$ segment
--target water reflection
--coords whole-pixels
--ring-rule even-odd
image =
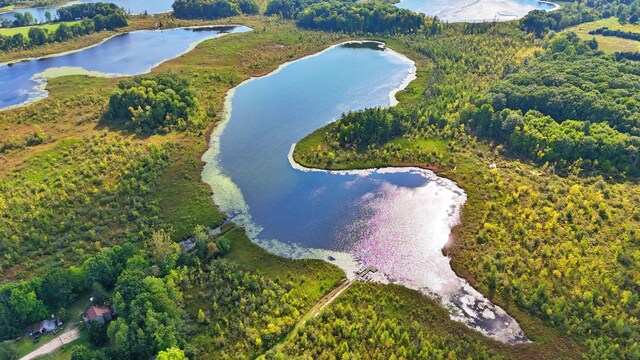
[[[207,163],[202,178],[214,188],[214,199],[221,208],[234,216],[234,220],[246,226],[252,239],[272,252],[289,257],[331,258],[351,276],[360,263],[377,266],[383,276],[378,280],[396,282],[435,296],[452,309],[452,317],[497,339],[512,342],[526,341],[516,321],[484,298],[451,270],[448,258],[442,255],[442,248],[448,239],[451,227],[458,222],[460,209],[467,196],[453,182],[438,177],[430,171],[413,168],[331,172],[303,168],[291,161],[292,144],[346,111],[393,104],[389,95],[415,77],[415,67],[411,61],[390,50],[378,51],[362,47],[335,47],[321,53],[289,64],[271,75],[246,82],[236,88],[227,98],[228,121],[217,127],[212,137],[211,148],[203,158]]]

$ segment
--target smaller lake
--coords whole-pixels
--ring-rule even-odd
[[[109,76],[136,75],[148,72],[154,67],[167,60],[172,59],[186,52],[202,41],[218,37],[224,34],[251,31],[246,26],[230,27],[184,28],[165,30],[149,30],[137,31],[116,36],[98,45],[75,52],[47,58],[29,60],[0,66],[0,110],[20,105],[25,105],[48,96],[45,88],[47,76],[77,74],[89,72],[93,75]]]
[[[291,149],[295,142],[348,111],[395,104],[394,94],[414,78],[416,69],[413,62],[388,49],[337,46],[286,65],[267,76],[244,82],[229,93],[225,108],[228,115],[211,136],[211,147],[203,157],[207,164],[203,171],[203,180],[211,185],[215,202],[237,223],[245,226],[252,240],[274,253],[293,258],[318,258],[328,260],[344,269],[348,277],[354,278],[356,269],[363,265],[376,267],[375,280],[400,284],[438,298],[451,312],[451,317],[498,340],[514,343],[527,342],[517,322],[502,309],[492,303],[455,274],[442,250],[449,238],[451,227],[458,223],[461,208],[467,195],[452,181],[436,176],[433,172],[414,168],[390,168],[356,171],[322,171],[303,168],[291,160]]]
[[[440,20],[448,22],[476,22],[499,21],[506,21],[519,19],[523,17],[532,10],[544,10],[549,11],[558,9],[559,7],[553,3],[535,0],[402,0],[395,5],[400,8],[405,9],[424,14],[431,17],[437,16]]]
[[[65,4],[60,7],[83,3],[106,2],[113,3],[121,7],[130,14],[144,14],[142,13],[154,14],[163,13],[172,11],[172,5],[174,0],[100,0],[81,0],[79,1],[75,1]],[[20,9],[0,14],[0,20],[4,19],[13,20],[15,13],[23,13],[30,12],[38,22],[42,22],[46,21],[46,12],[48,11],[55,18],[58,7],[41,7],[39,8],[30,8]]]

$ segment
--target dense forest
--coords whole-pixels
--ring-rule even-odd
[[[487,96],[463,114],[462,119],[477,135],[484,136],[506,145],[515,152],[540,161],[557,164],[559,169],[572,165],[593,173],[594,169],[607,175],[626,174],[632,176],[640,175],[639,157],[640,141],[640,95],[635,89],[640,88],[640,66],[633,62],[619,63],[593,51],[591,44],[580,42],[575,36],[560,36],[551,40],[547,53],[536,61],[513,72],[493,87]]]
[[[299,13],[303,11],[306,8],[316,3],[322,2],[319,0],[271,0],[267,5],[265,15],[277,15],[285,19],[296,19]],[[345,1],[348,2],[354,3],[354,1]]]
[[[349,1],[286,0],[285,0],[272,0],[267,5],[265,15],[277,15],[287,19],[295,19],[300,27],[309,29],[350,33],[357,34],[404,34],[416,32],[424,25],[424,17],[412,12],[387,5],[360,3]]]
[[[259,12],[258,4],[253,0],[176,0],[173,5],[174,15],[179,18],[190,19],[218,19],[242,14],[249,15],[253,15]]]
[[[173,75],[160,75],[153,78],[140,77],[121,81],[118,86],[120,88],[111,95],[108,110],[105,116],[112,122],[123,124],[125,128],[135,131],[149,134],[159,132],[175,130],[179,131],[202,128],[203,123],[202,114],[198,100],[195,95],[187,80]]]
[[[542,10],[534,10],[528,13],[524,18],[520,20],[521,27],[527,31],[536,33],[539,36],[552,30],[557,31],[564,29],[571,26],[604,18],[616,17],[621,24],[631,23],[634,24],[640,20],[640,2],[637,0],[616,0],[612,1],[596,0],[591,0],[584,2],[562,2],[562,10],[549,12]]]
[[[300,27],[317,30],[336,31],[359,34],[406,34],[418,31],[424,23],[424,16],[407,10],[399,9],[393,6],[384,6],[378,5],[331,1],[318,3],[307,7],[297,15],[297,22]]]
[[[114,30],[128,25],[128,21],[124,12],[122,9],[112,4],[94,3],[87,4],[78,4],[58,9],[58,16],[59,26],[52,32],[42,27],[34,26],[29,29],[28,36],[25,36],[21,33],[17,33],[11,36],[4,35],[0,35],[0,51],[17,50],[39,46],[55,42],[63,42],[84,35],[105,30]],[[35,21],[30,13],[23,14],[17,13],[15,15],[16,19],[9,23],[13,26],[23,26],[34,25]],[[64,22],[66,21],[73,21],[77,19],[83,20],[70,24]]]

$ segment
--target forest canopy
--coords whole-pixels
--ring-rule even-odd
[[[187,80],[173,75],[160,75],[151,78],[143,77],[138,77],[120,82],[119,87],[111,96],[106,117],[112,121],[124,123],[125,128],[138,132],[147,133],[164,132],[174,130],[181,131],[198,128],[202,126],[203,115],[194,91]]]
[[[424,24],[424,16],[419,14],[392,6],[372,4],[353,3],[334,1],[312,4],[297,15],[297,23],[301,27],[310,29],[364,34],[368,33],[375,34],[406,34],[418,31]]]
[[[494,86],[485,99],[479,101],[474,108],[463,113],[462,117],[478,135],[487,137],[505,144],[516,153],[544,162],[558,163],[564,166],[578,162],[582,168],[603,171],[607,174],[623,173],[634,176],[640,175],[638,164],[640,156],[640,95],[637,91],[640,86],[640,65],[633,62],[617,62],[594,51],[584,42],[580,42],[572,34],[555,38],[550,42],[548,52],[537,61],[508,75]]]
[[[176,0],[173,5],[174,12],[174,16],[185,19],[218,19],[242,14],[251,15],[259,13],[259,8],[257,4],[254,0]]]

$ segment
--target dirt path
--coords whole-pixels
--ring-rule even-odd
[[[50,353],[54,351],[60,347],[73,341],[79,338],[79,331],[77,328],[69,329],[58,336],[49,341],[39,348],[28,354],[19,360],[28,360],[36,358],[36,357]]]
[[[305,324],[308,319],[316,316],[343,292],[357,280],[351,281],[345,279],[336,287],[322,297],[301,319],[287,335],[284,339],[277,343],[274,347],[266,352],[277,353],[284,345],[298,334],[298,330]]]

